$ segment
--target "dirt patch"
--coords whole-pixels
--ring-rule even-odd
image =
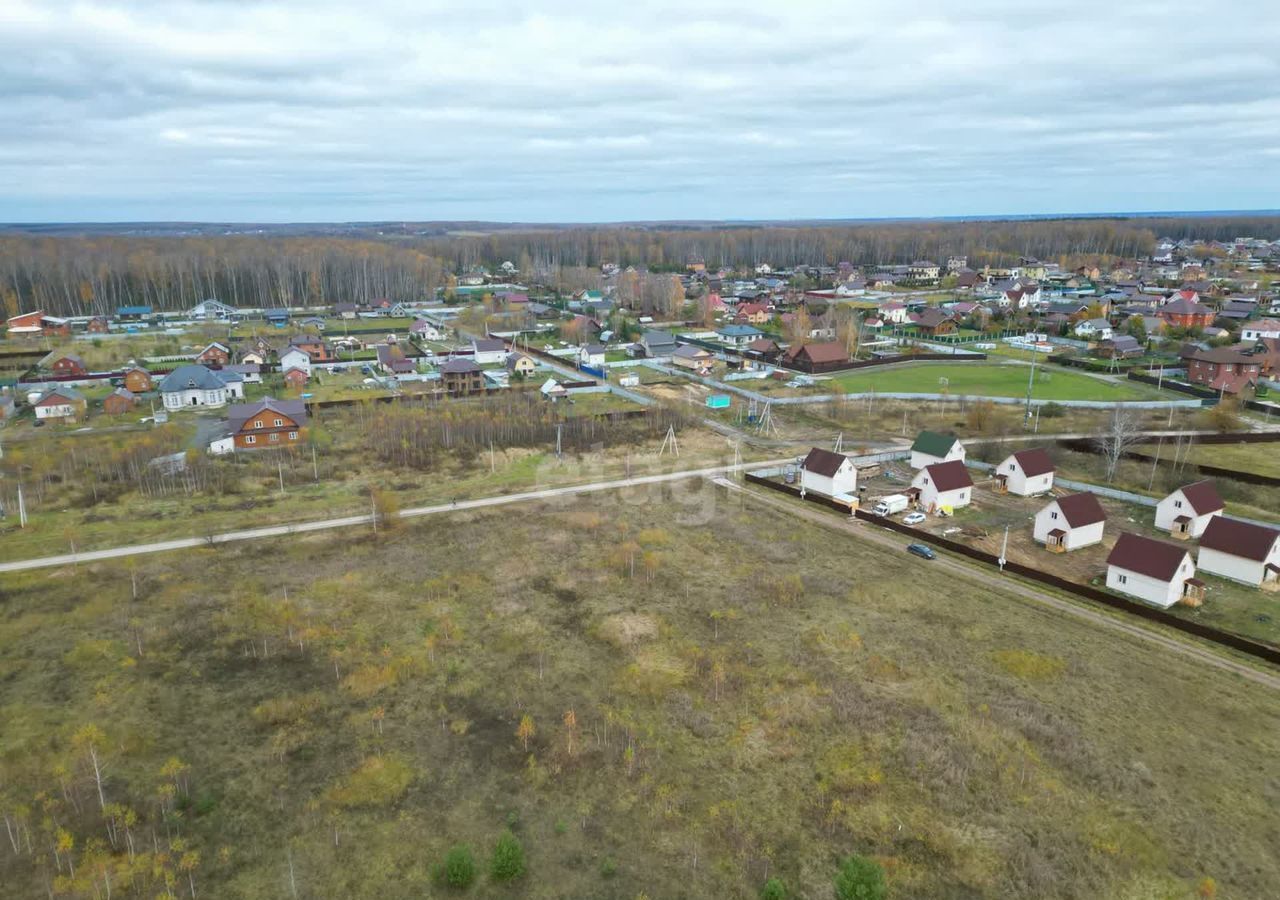
[[[599,625],[598,633],[601,638],[619,648],[632,647],[642,642],[654,639],[658,634],[658,623],[652,616],[634,613],[623,613],[608,617]]]

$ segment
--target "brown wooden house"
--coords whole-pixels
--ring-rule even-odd
[[[220,367],[229,364],[231,357],[230,348],[218,342],[213,342],[204,348],[196,357],[196,362],[208,366]]]
[[[88,321],[86,328],[88,333],[97,334],[105,334],[109,332],[109,322],[107,318],[102,316],[95,316]]]
[[[69,353],[53,358],[48,367],[55,376],[84,376],[88,374],[88,370],[83,360],[76,354]]]
[[[135,395],[153,390],[154,381],[150,373],[146,370],[139,367],[134,367],[125,371],[123,378],[123,387]]]
[[[123,415],[133,410],[137,402],[137,397],[130,391],[123,387],[115,390],[103,400],[103,410],[105,414],[112,416]]]
[[[307,418],[305,404],[299,400],[279,400],[268,397],[254,403],[238,404],[229,407],[228,414],[229,428],[235,448],[249,450],[297,446],[302,440]]]
[[[790,347],[781,358],[782,365],[810,373],[829,371],[846,367],[850,360],[848,351],[842,342],[819,342]]]
[[[283,379],[287,387],[294,390],[301,390],[305,388],[309,379],[309,375],[304,369],[293,367],[284,373]]]

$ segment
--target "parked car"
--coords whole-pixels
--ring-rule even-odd
[[[907,546],[907,551],[924,559],[932,560],[936,558],[935,552],[929,547],[918,543],[914,543]]]
[[[903,522],[907,525],[916,525],[925,521],[927,517],[925,513],[916,511],[918,512],[913,512],[904,517]]]

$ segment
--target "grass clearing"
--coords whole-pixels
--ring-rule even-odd
[[[442,895],[432,875],[455,845],[474,848],[477,897],[754,897],[767,876],[780,876],[797,896],[827,896],[839,860],[854,852],[879,862],[895,897],[1187,898],[1209,877],[1226,897],[1264,897],[1280,879],[1274,847],[1280,813],[1259,778],[1280,751],[1280,701],[1267,689],[905,561],[901,555],[726,501],[703,482],[645,497],[612,495],[408,524],[381,539],[332,535],[139,559],[137,601],[125,564],[7,576],[0,632],[3,806],[45,848],[58,836],[26,805],[39,790],[66,836],[61,852],[0,853],[0,881],[21,897],[41,893],[62,867],[62,888],[88,896],[110,870],[117,895],[154,896],[166,871],[185,887],[184,852],[197,893],[224,898],[280,897],[292,874],[301,896],[396,897]],[[100,730],[107,800],[134,809],[140,864],[126,881],[126,851],[111,852],[87,758],[86,725]],[[522,844],[525,868],[516,888],[492,878],[489,853],[507,830]],[[775,588],[794,577],[804,589],[797,595]]]
[[[1026,393],[1030,368],[1022,365],[990,363],[913,363],[841,373],[818,383],[817,392],[826,393],[837,390],[849,393],[869,392],[944,393],[959,395],[997,397],[1023,397]],[[1037,367],[1033,395],[1037,400],[1082,400],[1111,401],[1159,399],[1161,393],[1144,385],[1126,382],[1112,382],[1069,370]]]

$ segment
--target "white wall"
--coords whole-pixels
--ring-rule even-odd
[[[956,441],[946,456],[942,457],[933,456],[922,452],[913,450],[911,454],[910,464],[913,469],[922,469],[933,464],[955,460],[965,460],[965,450],[962,442]]]
[[[1280,566],[1280,540],[1273,547],[1267,559],[1263,561],[1255,561],[1201,546],[1196,560],[1198,567],[1204,571],[1232,580],[1255,586],[1260,585],[1264,579],[1265,567],[1268,562],[1274,565]]]
[[[1069,551],[1099,543],[1103,537],[1105,522],[1099,522],[1073,529],[1067,522],[1056,501],[1049,504],[1038,512],[1035,518],[1033,529],[1033,539],[1042,544],[1047,544],[1049,530],[1060,529],[1066,532],[1063,541],[1063,548]],[[1057,519],[1052,518],[1052,513],[1057,513]]]
[[[832,497],[845,494],[854,494],[856,490],[856,468],[850,460],[840,466],[840,468],[834,477],[827,477],[806,469],[801,472],[801,483],[806,491],[810,491]]]
[[[1174,578],[1167,583],[1151,577],[1119,568],[1113,565],[1108,566],[1106,584],[1108,588],[1163,608],[1169,608],[1181,599],[1185,581],[1194,576],[1195,570],[1188,555],[1184,560]]]
[[[1192,517],[1189,533],[1194,537],[1199,537],[1204,531],[1212,517],[1218,513],[1197,516],[1192,506],[1179,489],[1160,501],[1156,508],[1155,525],[1157,529],[1172,532],[1174,519],[1180,516],[1185,515]]]

